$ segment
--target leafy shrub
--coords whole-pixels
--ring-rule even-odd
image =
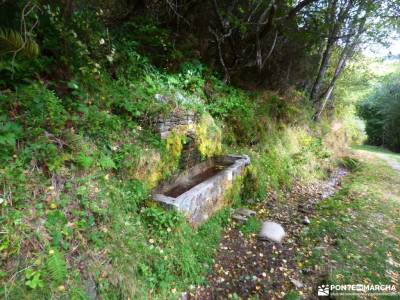
[[[340,165],[347,169],[351,171],[354,171],[358,170],[361,166],[361,162],[354,158],[350,157],[342,157],[339,161],[339,165]]]
[[[31,269],[27,269],[25,272],[25,277],[26,281],[25,283],[29,288],[34,289],[38,288],[42,288],[44,287],[44,283],[42,279],[41,278],[42,275],[40,271]]]
[[[202,94],[202,89],[205,82],[203,74],[205,67],[198,61],[193,61],[191,62],[186,62],[182,64],[180,69],[179,78],[183,85],[183,89],[189,92],[195,93]]]
[[[361,102],[358,107],[358,113],[366,122],[366,130],[368,137],[367,142],[373,145],[380,146],[384,146],[395,151],[400,151],[400,86],[399,81],[400,77],[397,75],[391,75],[386,77],[384,83],[380,84],[365,101]]]
[[[145,183],[139,180],[130,180],[126,183],[122,183],[121,193],[119,203],[123,207],[125,211],[137,211],[138,207],[143,203],[143,201],[149,197],[149,188],[145,184]]]
[[[226,196],[227,203],[235,205],[242,199],[263,199],[272,188],[287,187],[300,172],[310,172],[312,163],[325,158],[321,141],[310,136],[304,147],[297,147],[307,153],[302,157],[295,157],[297,137],[296,132],[289,137],[284,123],[291,123],[299,114],[298,106],[288,98],[269,93],[246,92],[225,84],[212,75],[198,60],[181,63],[179,72],[171,73],[165,69],[176,70],[183,58],[175,48],[168,31],[161,29],[155,22],[144,19],[135,23],[125,22],[123,26],[110,26],[112,8],[102,11],[98,6],[109,5],[79,0],[68,18],[56,2],[41,6],[40,22],[34,33],[42,53],[35,59],[18,58],[13,67],[10,62],[0,62],[0,190],[4,193],[5,213],[1,218],[7,233],[0,246],[7,254],[6,265],[10,274],[18,274],[19,267],[9,257],[25,262],[26,250],[34,257],[41,257],[44,262],[33,267],[20,282],[0,276],[0,283],[10,283],[11,298],[85,298],[86,283],[80,278],[79,273],[94,279],[98,296],[105,299],[124,298],[145,299],[149,297],[169,299],[172,285],[180,292],[192,284],[201,284],[213,261],[223,227],[229,224],[229,209],[222,209],[196,230],[192,229],[181,214],[158,207],[145,207],[150,192],[161,180],[178,171],[187,131],[176,130],[164,141],[152,128],[155,117],[177,107],[196,111],[202,118],[195,128],[197,148],[204,158],[223,152],[248,153],[252,156],[252,165],[241,186],[243,178],[238,178]],[[248,235],[257,231],[260,223],[252,218],[241,230]],[[51,254],[41,253],[37,245],[42,244],[54,247]],[[155,94],[169,96],[168,104],[155,100]],[[64,292],[55,288],[66,281],[68,287]],[[162,70],[151,65],[150,61],[163,66]],[[40,230],[32,230],[40,223],[45,220]],[[94,260],[90,265],[83,261],[89,257]],[[33,240],[25,246],[24,238]],[[84,265],[84,270],[75,266]]]
[[[225,88],[218,90],[218,92],[223,94],[223,96],[219,96],[212,102],[207,107],[212,116],[223,120],[229,124],[229,130],[231,130],[233,134],[233,139],[230,143],[245,144],[254,144],[258,142],[259,138],[259,125],[256,118],[254,118],[255,114],[255,107],[254,103],[249,102],[245,94],[233,89]]]
[[[15,106],[20,115],[24,115],[21,124],[27,131],[29,137],[30,135],[40,134],[44,131],[57,135],[59,135],[64,127],[69,114],[65,110],[60,99],[56,96],[54,92],[49,90],[41,84],[36,83],[31,85],[25,86],[19,89],[16,94],[16,102],[10,106]]]
[[[183,217],[174,211],[166,211],[165,209],[156,207],[150,207],[144,209],[142,213],[144,217],[146,224],[154,230],[160,233],[165,230],[173,228],[183,221]]]
[[[152,63],[158,66],[169,66],[169,64],[174,62],[181,55],[175,48],[169,37],[170,33],[165,27],[162,28],[156,24],[151,19],[144,17],[140,18],[136,18],[135,22],[126,22],[122,27],[118,29],[117,37],[123,37],[119,39],[119,47],[125,55],[128,54],[133,50],[138,52],[147,57],[150,58]],[[134,40],[134,42],[130,41]]]
[[[112,158],[104,154],[102,154],[99,159],[99,164],[102,169],[107,170],[114,169],[116,168],[116,164],[114,162]]]
[[[86,170],[90,168],[93,164],[94,162],[93,158],[86,154],[81,152],[76,156],[75,160],[78,166]]]
[[[49,251],[50,253],[45,265],[46,269],[46,273],[49,279],[57,285],[63,283],[67,276],[67,271],[65,259],[63,254],[57,250],[51,250]]]
[[[15,149],[16,145],[16,142],[18,138],[22,137],[22,129],[20,125],[14,122],[9,121],[5,115],[0,115],[0,160],[8,160]]]

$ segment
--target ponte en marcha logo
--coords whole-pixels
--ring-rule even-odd
[[[348,284],[344,285],[324,284],[317,287],[317,295],[322,297],[326,296],[353,295],[358,295],[362,294],[367,295],[377,295],[396,296],[400,296],[400,290],[395,285],[391,284],[368,284],[370,285],[362,284]]]

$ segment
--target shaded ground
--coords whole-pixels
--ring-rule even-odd
[[[276,196],[271,196],[267,202],[257,204],[255,208],[258,220],[272,220],[282,224],[288,235],[282,244],[258,240],[255,233],[244,234],[246,227],[233,221],[223,236],[213,270],[208,277],[208,286],[193,290],[188,295],[190,299],[317,299],[316,287],[321,283],[338,284],[375,284],[379,283],[396,285],[400,293],[400,178],[397,172],[399,156],[365,149],[356,151],[353,156],[362,162],[355,172],[345,178],[342,189],[332,197],[334,193],[341,185],[340,180],[346,173],[341,169],[334,173],[331,180],[306,187],[298,185],[280,201]],[[311,220],[310,226],[303,223],[305,215]],[[381,296],[367,296],[363,298],[381,299]],[[252,232],[258,232],[256,227]]]

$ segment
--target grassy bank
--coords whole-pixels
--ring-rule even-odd
[[[166,31],[152,24],[127,24],[113,31],[98,19],[101,11],[78,14],[66,25],[59,10],[46,5],[37,34],[41,55],[27,56],[19,55],[14,59],[8,54],[1,57],[0,104],[0,248],[1,254],[0,277],[0,298],[13,299],[87,299],[97,297],[105,299],[174,299],[180,292],[202,283],[211,265],[221,232],[229,218],[229,209],[222,210],[197,230],[190,228],[180,214],[163,210],[149,200],[153,187],[184,170],[184,150],[189,138],[188,127],[176,130],[166,139],[161,139],[155,127],[158,118],[177,110],[194,112],[200,117],[194,128],[194,150],[201,161],[217,154],[232,153],[248,154],[253,161],[240,187],[228,200],[228,206],[247,205],[247,200],[266,201],[270,192],[289,188],[295,178],[305,183],[324,176],[331,166],[335,147],[346,143],[344,129],[337,125],[333,131],[328,121],[315,125],[311,120],[311,109],[304,94],[290,88],[285,94],[268,91],[245,91],[226,84],[214,72],[195,59],[186,59],[175,48]],[[175,66],[167,69],[162,63],[173,61]],[[144,52],[143,44],[154,52]],[[156,67],[151,61],[160,62]]]
[[[139,77],[129,82],[122,80],[113,81],[105,75],[98,79],[96,89],[88,88],[88,79],[68,81],[69,91],[65,96],[56,88],[42,82],[34,82],[21,85],[15,90],[1,90],[2,147],[0,172],[1,192],[1,294],[8,299],[65,297],[71,299],[83,299],[96,295],[108,299],[131,297],[138,299],[152,297],[156,299],[174,298],[180,292],[203,282],[211,264],[221,231],[229,217],[229,210],[222,211],[197,230],[190,228],[181,215],[158,208],[149,199],[150,192],[157,184],[182,170],[182,158],[187,131],[176,131],[165,140],[160,139],[152,124],[151,120],[178,107],[183,110],[195,110],[201,117],[196,129],[195,147],[203,160],[218,153],[243,153],[251,156],[252,163],[240,189],[229,200],[231,206],[245,205],[248,199],[264,202],[270,191],[288,188],[295,177],[308,182],[325,175],[330,166],[332,153],[323,141],[325,137],[340,135],[327,130],[323,132],[314,130],[309,124],[307,109],[301,109],[303,98],[298,93],[282,96],[272,93],[249,93],[225,85],[213,76],[212,95],[208,101],[202,89],[205,75],[191,70],[173,74],[162,73],[148,66]],[[173,99],[167,103],[159,103],[154,97],[158,91]],[[188,79],[194,84],[187,86]]]

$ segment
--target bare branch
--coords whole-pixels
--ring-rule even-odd
[[[278,31],[276,31],[275,35],[274,40],[270,49],[266,57],[265,57],[263,62],[262,65],[261,69],[263,69],[265,66],[266,62],[272,54],[275,47],[278,35]]]
[[[215,38],[217,45],[218,49],[219,57],[220,62],[224,70],[225,75],[224,82],[229,83],[230,81],[230,76],[229,71],[225,63],[223,56],[222,48],[221,44],[222,44],[224,39],[228,37],[232,34],[232,29],[227,33],[221,36],[219,36],[210,26],[209,29],[210,33],[212,33]]]
[[[181,19],[188,25],[190,26],[190,22],[179,13],[176,6],[178,5],[176,5],[172,4],[170,0],[166,0],[166,2],[171,10],[173,11],[176,16],[177,16],[178,20]]]

